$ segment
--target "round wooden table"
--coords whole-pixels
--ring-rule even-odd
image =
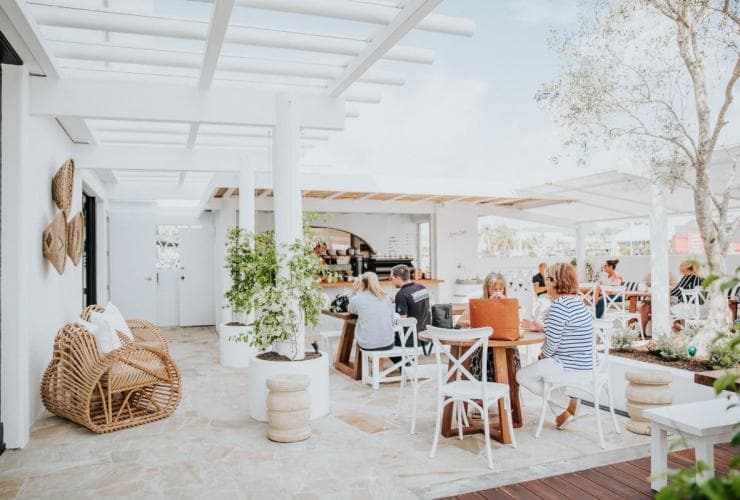
[[[494,378],[496,382],[508,384],[510,388],[510,397],[512,405],[513,427],[520,428],[523,424],[519,387],[516,381],[515,349],[520,346],[542,344],[545,340],[545,333],[523,332],[518,340],[511,341],[490,339],[487,346],[493,349],[495,371]],[[507,414],[501,400],[498,404],[500,418],[500,422],[490,424],[490,433],[493,438],[505,444],[511,443],[511,437],[508,430]],[[452,437],[458,434],[457,430],[452,428],[452,419],[453,405],[446,405],[443,413],[441,434],[445,437]],[[474,344],[474,340],[462,340],[458,341],[444,341],[445,344],[450,345],[453,355],[457,358],[463,355],[465,350]],[[463,429],[464,435],[483,431],[483,422],[470,419],[470,425]],[[427,341],[431,341],[431,336],[426,332],[420,332],[418,338]]]

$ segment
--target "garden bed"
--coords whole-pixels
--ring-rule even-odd
[[[611,350],[610,354],[643,362],[670,367],[671,368],[686,370],[693,372],[700,372],[713,370],[712,366],[707,361],[698,359],[682,360],[668,360],[662,357],[657,353],[646,351],[623,351]]]

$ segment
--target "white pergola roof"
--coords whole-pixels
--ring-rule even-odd
[[[432,64],[435,54],[430,48],[403,45],[398,43],[409,31],[416,30],[460,36],[472,36],[475,26],[471,20],[431,13],[443,0],[182,0],[163,2],[152,0],[11,0],[6,10],[11,22],[32,49],[32,60],[25,58],[32,72],[54,80],[73,81],[63,94],[72,93],[68,107],[57,102],[49,85],[37,84],[37,94],[51,94],[40,103],[31,103],[34,110],[55,116],[75,142],[105,145],[137,145],[182,148],[224,148],[248,150],[271,147],[271,117],[258,115],[239,118],[196,114],[177,116],[164,107],[143,114],[118,108],[137,100],[137,94],[160,91],[163,96],[173,95],[172,88],[187,87],[198,89],[211,100],[238,102],[240,94],[252,105],[267,97],[253,92],[293,92],[342,102],[342,119],[360,115],[355,103],[380,103],[383,87],[404,85],[403,64]],[[328,139],[328,134],[310,128],[340,129],[336,119],[330,123],[308,122],[302,136],[304,148]],[[211,103],[192,102],[193,108],[199,110]],[[81,102],[74,102],[77,88]],[[122,82],[111,88],[109,81]]]
[[[551,182],[518,191],[520,196],[560,199],[561,203],[554,203],[544,207],[533,207],[526,210],[535,216],[552,217],[572,221],[573,225],[631,219],[645,219],[650,216],[653,181],[649,178],[617,171],[603,172],[558,182]],[[737,163],[740,156],[740,145],[720,149],[715,153],[712,164],[712,189],[719,194],[729,182],[732,186],[730,204],[730,210],[740,210],[740,179],[731,178],[733,157]],[[694,214],[694,200],[692,190],[687,186],[680,186],[667,194],[666,212],[668,216]]]

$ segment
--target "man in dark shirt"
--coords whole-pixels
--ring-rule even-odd
[[[392,282],[398,291],[395,297],[395,309],[398,314],[403,317],[412,317],[417,319],[417,332],[425,331],[431,323],[430,295],[428,290],[424,286],[411,281],[410,276],[410,269],[404,265],[397,265],[392,268],[391,273],[391,278]],[[413,346],[411,337],[407,341],[407,346]],[[396,337],[396,345],[401,345],[400,338]],[[417,345],[424,346],[427,343],[419,341]]]
[[[547,289],[545,281],[545,276],[547,269],[547,264],[543,262],[538,265],[538,273],[532,277],[533,289],[538,297],[542,295],[547,293]]]

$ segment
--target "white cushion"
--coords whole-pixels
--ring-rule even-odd
[[[103,314],[108,320],[113,330],[118,331],[125,335],[133,341],[134,337],[122,314],[116,306],[110,302],[106,306]]]
[[[98,346],[98,350],[103,353],[107,353],[120,348],[122,344],[118,336],[107,318],[103,313],[93,312],[90,315],[90,321],[93,327],[92,333],[95,337]]]

